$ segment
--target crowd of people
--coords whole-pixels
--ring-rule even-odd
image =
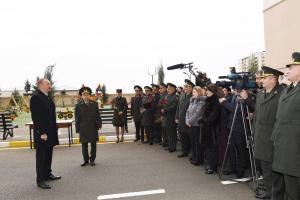
[[[183,88],[178,88],[175,84],[171,83],[147,86],[143,88],[138,85],[134,85],[135,95],[128,104],[122,95],[122,90],[117,90],[117,97],[112,100],[112,107],[114,111],[113,124],[116,128],[117,138],[117,143],[124,141],[124,135],[127,109],[130,104],[136,131],[136,142],[140,141],[148,145],[158,144],[171,153],[176,152],[178,140],[181,144],[181,152],[177,158],[188,157],[192,165],[203,166],[205,174],[213,174],[220,171],[220,165],[225,164],[223,175],[235,174],[239,178],[244,177],[246,170],[253,161],[253,155],[257,163],[256,168],[263,175],[263,182],[258,185],[255,196],[261,199],[277,199],[300,200],[300,112],[299,108],[300,98],[300,53],[295,52],[292,56],[294,61],[287,65],[288,71],[287,76],[291,84],[285,88],[279,85],[279,78],[283,73],[275,69],[264,66],[261,74],[257,74],[257,87],[256,92],[244,88],[236,91],[231,92],[231,88],[227,87],[221,88],[213,84],[209,84],[204,87],[197,86],[189,80],[185,80]],[[33,122],[35,126],[34,133],[36,149],[37,186],[46,190],[51,188],[44,180],[56,180],[62,177],[52,175],[51,167],[53,146],[57,145],[58,141],[54,103],[46,94],[52,89],[48,79],[42,79],[38,82],[39,92],[32,97],[30,104]],[[76,131],[80,136],[84,161],[80,166],[84,166],[89,163],[94,167],[96,155],[96,143],[99,139],[98,132],[102,125],[99,109],[96,102],[89,100],[91,89],[87,87],[82,87],[79,92],[81,99],[75,108]],[[254,152],[250,151],[249,143],[254,142]],[[91,143],[91,152],[88,154],[88,143]]]

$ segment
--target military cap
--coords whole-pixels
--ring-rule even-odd
[[[116,93],[122,93],[122,89],[116,89]]]
[[[270,67],[264,66],[262,66],[263,74],[262,72],[261,78],[264,78],[270,76],[275,76],[279,77],[280,75],[284,75],[284,73],[278,70],[274,69]]]
[[[293,62],[285,66],[289,68],[290,66],[295,65],[300,65],[300,52],[294,52],[292,55]]]
[[[152,87],[155,87],[159,89],[159,85],[155,84],[151,84]]]
[[[138,85],[135,85],[134,88],[134,90],[138,90],[142,91],[142,87]]]
[[[152,88],[149,86],[145,86],[144,89],[145,91],[148,90],[152,91]]]
[[[167,88],[167,85],[164,83],[160,83],[159,85],[164,87]]]
[[[193,87],[195,87],[195,84],[191,81],[189,79],[185,79],[185,85]]]
[[[168,88],[169,87],[172,87],[176,89],[177,87],[175,84],[171,83],[167,83]]]
[[[87,87],[83,86],[85,87],[82,87],[79,91],[79,95],[82,96],[82,94],[87,93],[90,95],[92,94],[92,92],[91,88]]]

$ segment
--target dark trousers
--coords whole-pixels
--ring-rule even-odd
[[[84,162],[88,162],[90,160],[91,162],[95,161],[96,157],[96,141],[94,142],[89,143],[91,144],[91,148],[90,155],[89,157],[88,148],[88,143],[82,143],[82,153],[84,161]]]
[[[169,141],[169,149],[170,151],[174,151],[176,150],[177,142],[177,133],[176,126],[172,127],[166,127],[166,131]]]
[[[204,153],[203,146],[199,143],[200,131],[200,127],[198,126],[191,126],[193,127],[189,128],[188,137],[189,135],[189,140],[191,147],[191,160],[194,164],[198,164],[203,163],[204,159]]]
[[[168,134],[166,130],[166,127],[162,127],[162,131],[163,145],[165,147],[169,146],[169,138]]]
[[[299,200],[300,198],[300,177],[297,177],[284,174],[284,178],[285,188],[287,200]]]
[[[248,163],[247,164],[247,160],[246,141],[245,136],[243,132],[233,131],[231,137],[229,149],[229,157],[230,161],[229,161],[231,166],[230,168],[234,170],[239,174],[244,172],[244,168],[246,168]]]
[[[154,134],[155,142],[157,143],[161,143],[162,139],[162,125],[159,121],[158,123],[155,123],[154,126]]]
[[[145,129],[147,138],[147,142],[153,144],[154,134],[154,127],[152,126],[145,126]]]
[[[139,122],[135,122],[136,135],[136,139],[139,140],[144,141],[144,127],[140,125],[142,124]]]
[[[278,172],[272,171],[272,184],[271,199],[274,200],[284,200],[285,193],[284,184],[284,176]]]
[[[261,160],[259,161],[263,176],[263,184],[262,189],[269,195],[267,196],[271,196],[272,188],[272,162],[264,161]]]
[[[36,181],[39,182],[43,181],[49,177],[52,171],[51,168],[53,151],[53,147],[37,147],[36,150],[36,169],[37,177]]]
[[[190,138],[189,140],[189,135],[188,131],[181,131],[179,132],[181,136],[182,153],[182,154],[187,155],[188,155],[191,149]]]

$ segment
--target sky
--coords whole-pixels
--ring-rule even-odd
[[[257,51],[264,51],[263,4],[261,0],[118,0],[57,0],[45,1],[37,0],[12,0],[0,2],[0,87],[2,91],[9,89],[23,89],[26,79],[34,83],[37,76],[43,76],[45,69],[48,65],[55,64],[54,75],[55,85],[59,88],[79,88],[83,84],[89,86],[94,90],[99,83],[106,85],[110,93],[115,92],[115,89],[120,88],[126,93],[132,92],[135,84],[143,86],[151,84],[151,75],[161,63],[165,71],[165,82],[171,82],[178,85],[182,85],[188,76],[182,73],[186,70],[177,70],[167,71],[167,67],[176,64],[194,62],[194,67],[201,71],[206,72],[215,82],[218,76],[229,74],[229,67],[238,66],[238,59]],[[155,83],[158,77],[154,76]]]

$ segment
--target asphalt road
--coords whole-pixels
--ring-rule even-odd
[[[158,200],[156,199],[168,200],[251,200],[255,199],[252,192],[246,184],[221,185],[217,175],[204,175],[202,167],[194,167],[189,163],[187,158],[178,159],[176,156],[180,153],[170,153],[162,149],[162,147],[157,145],[151,146],[139,143],[124,143],[122,144],[97,144],[97,151],[96,166],[92,166],[80,167],[81,159],[81,146],[65,147],[59,147],[54,149],[53,165],[52,169],[54,174],[63,176],[61,180],[50,182],[52,186],[52,190],[43,190],[36,187],[35,178],[35,150],[26,149],[14,149],[0,150],[0,200],[96,200],[99,195],[103,195],[164,189],[166,193],[144,196],[121,198],[125,200],[129,199],[144,200]]]

